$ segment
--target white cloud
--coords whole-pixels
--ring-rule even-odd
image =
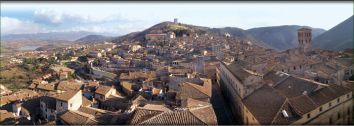
[[[62,23],[63,19],[63,18],[62,14],[56,12],[52,10],[38,10],[34,11],[34,16],[35,22],[49,24],[57,24]]]
[[[49,9],[40,9],[34,11],[34,21],[38,23],[49,25],[57,25],[76,24],[84,24],[99,23],[103,23],[113,21],[121,21],[121,18],[117,15],[94,14],[87,13],[83,14],[72,12],[69,13],[69,12],[57,10]]]
[[[5,17],[1,17],[1,35],[10,34],[17,34],[30,33],[34,33],[43,32],[46,30],[43,28],[39,25],[35,23],[28,21],[23,21],[15,18]]]

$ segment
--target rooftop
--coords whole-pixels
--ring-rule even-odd
[[[64,101],[69,101],[72,97],[78,93],[81,93],[81,90],[76,91],[72,90],[73,91],[67,91],[63,93],[56,97],[58,101],[59,100]]]

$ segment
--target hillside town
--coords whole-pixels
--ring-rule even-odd
[[[305,27],[298,29],[298,47],[279,52],[259,45],[256,41],[240,38],[229,33],[216,34],[195,26],[183,24],[174,18],[173,22],[164,22],[158,26],[152,27],[149,32],[142,32],[136,37],[123,37],[116,41],[108,41],[90,44],[73,44],[67,47],[51,50],[22,52],[10,57],[5,65],[9,68],[19,67],[33,71],[35,76],[29,80],[26,87],[13,91],[1,83],[0,114],[0,124],[5,125],[213,125],[230,124],[263,125],[342,124],[353,124],[353,111],[354,67],[352,50],[346,51],[333,51],[311,48],[312,37],[311,28]]]

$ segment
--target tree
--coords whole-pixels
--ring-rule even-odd
[[[54,64],[56,60],[55,59],[54,57],[50,57],[48,60],[49,65],[50,64]]]
[[[77,58],[79,59],[78,60],[81,62],[88,62],[88,60],[87,56],[81,56]]]
[[[349,79],[349,80],[354,81],[354,75],[352,75]]]
[[[93,65],[96,66],[101,66],[102,65],[100,61],[101,60],[96,59],[93,61]]]

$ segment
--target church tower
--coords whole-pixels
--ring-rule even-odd
[[[311,42],[312,36],[311,31],[313,31],[309,28],[304,28],[306,27],[298,29],[298,39],[299,45],[298,47],[300,51],[301,52],[305,53],[311,51]]]

